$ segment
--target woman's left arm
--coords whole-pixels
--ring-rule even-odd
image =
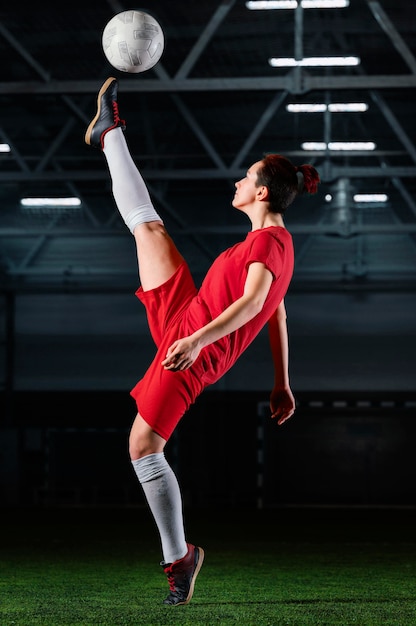
[[[279,425],[282,424],[294,414],[295,408],[295,400],[289,384],[289,353],[286,310],[284,300],[282,300],[273,316],[269,319],[269,336],[274,366],[274,384],[270,399],[270,406],[273,418],[277,419]]]
[[[249,266],[244,288],[243,295],[230,305],[216,318],[189,336],[175,341],[169,348],[162,364],[165,368],[173,371],[184,370],[190,367],[194,362],[203,348],[240,328],[252,319],[261,311],[271,286],[273,279],[272,273],[260,262],[253,262]]]

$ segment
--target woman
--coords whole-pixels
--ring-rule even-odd
[[[211,266],[200,288],[196,288],[187,265],[166,231],[163,222],[153,206],[145,184],[130,155],[123,132],[125,124],[119,117],[117,98],[118,80],[109,77],[104,83],[97,97],[97,113],[86,131],[85,142],[103,150],[110,171],[115,201],[123,219],[135,238],[141,286],[135,294],[145,305],[151,333],[157,347],[157,354],[146,373],[131,392],[137,403],[138,412],[130,433],[130,457],[159,530],[163,555],[162,565],[169,581],[170,591],[163,603],[170,605],[187,604],[191,599],[196,578],[205,556],[202,548],[185,542],[181,495],[177,480],[164,455],[165,445],[184,413],[206,387],[215,382],[231,367],[264,326],[268,323],[275,371],[275,381],[270,401],[272,415],[281,425],[294,414],[295,404],[288,377],[288,347],[284,298],[292,276],[294,263],[292,239],[283,222],[284,211],[300,192],[316,192],[319,179],[317,171],[310,165],[295,166],[283,156],[270,155],[252,165],[244,178],[237,183],[232,205],[249,217],[252,227],[245,240],[222,253]]]

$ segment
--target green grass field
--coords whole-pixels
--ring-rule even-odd
[[[261,512],[187,512],[188,539],[205,547],[206,559],[197,581],[192,603],[184,607],[166,607],[160,604],[167,592],[167,584],[160,566],[159,545],[155,529],[146,508],[128,511],[3,511],[0,562],[0,626],[117,626],[126,625],[225,626],[237,624],[241,626],[307,625],[416,626],[416,544],[414,511],[308,510]]]

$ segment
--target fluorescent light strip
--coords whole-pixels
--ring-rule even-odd
[[[373,142],[330,142],[327,144],[324,142],[303,142],[302,145],[302,149],[306,151],[323,151],[327,149],[331,151],[371,151],[376,149],[376,144]]]
[[[57,198],[37,197],[31,198],[22,198],[19,203],[24,207],[36,208],[71,207],[79,207],[81,204],[81,200],[76,197]]]
[[[328,105],[323,103],[307,104],[308,103],[298,104],[294,103],[286,106],[287,111],[293,113],[317,113],[329,111],[332,112],[362,112],[367,111],[369,107],[366,103],[332,103]]]
[[[359,203],[383,203],[388,202],[389,198],[387,194],[381,193],[373,193],[369,194],[354,194],[353,197],[354,202]],[[325,194],[325,202],[331,202],[334,197],[330,194]]]
[[[11,150],[10,145],[6,143],[0,143],[0,152],[3,153],[9,153]]]
[[[246,2],[246,8],[250,10],[257,10],[296,9],[300,3],[297,0],[252,0]],[[307,9],[312,9],[316,8],[320,9],[339,8],[345,8],[349,6],[349,0],[301,0],[300,2],[301,7]]]
[[[364,112],[368,110],[369,106],[365,103],[332,103],[328,105],[328,110],[331,112]]]
[[[369,194],[355,194],[353,197],[354,201],[358,203],[378,203],[382,202],[383,203],[387,202],[389,198],[387,194],[381,193],[373,193]]]
[[[293,113],[321,113],[327,110],[327,104],[289,104],[285,107],[287,111]]]
[[[254,0],[246,2],[246,8],[250,10],[264,10],[287,9],[296,9],[298,5],[297,0]]]
[[[345,66],[355,66],[359,65],[361,61],[359,57],[353,56],[349,56],[345,57],[308,57],[298,60],[294,58],[279,58],[273,57],[268,60],[269,64],[273,67],[298,67],[296,66],[310,67]]]
[[[302,8],[309,9],[318,8],[318,9],[341,8],[347,8],[350,4],[349,0],[301,0],[300,4],[301,4]]]
[[[376,144],[373,142],[329,142],[328,145],[329,150],[336,151],[351,151],[355,150],[366,151],[372,151],[376,149]]]

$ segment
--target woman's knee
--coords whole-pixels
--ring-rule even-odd
[[[129,454],[131,460],[136,460],[143,457],[156,452],[152,444],[152,441],[145,437],[134,435],[130,432],[129,443]]]
[[[147,243],[152,244],[155,240],[164,241],[170,241],[170,238],[162,221],[154,221],[150,222],[145,222],[136,226],[134,230],[134,237],[138,245],[144,245]]]
[[[131,460],[135,460],[154,453],[162,452],[166,443],[164,439],[155,433],[147,423],[143,419],[140,415],[137,415],[132,427],[129,438],[129,452]]]

